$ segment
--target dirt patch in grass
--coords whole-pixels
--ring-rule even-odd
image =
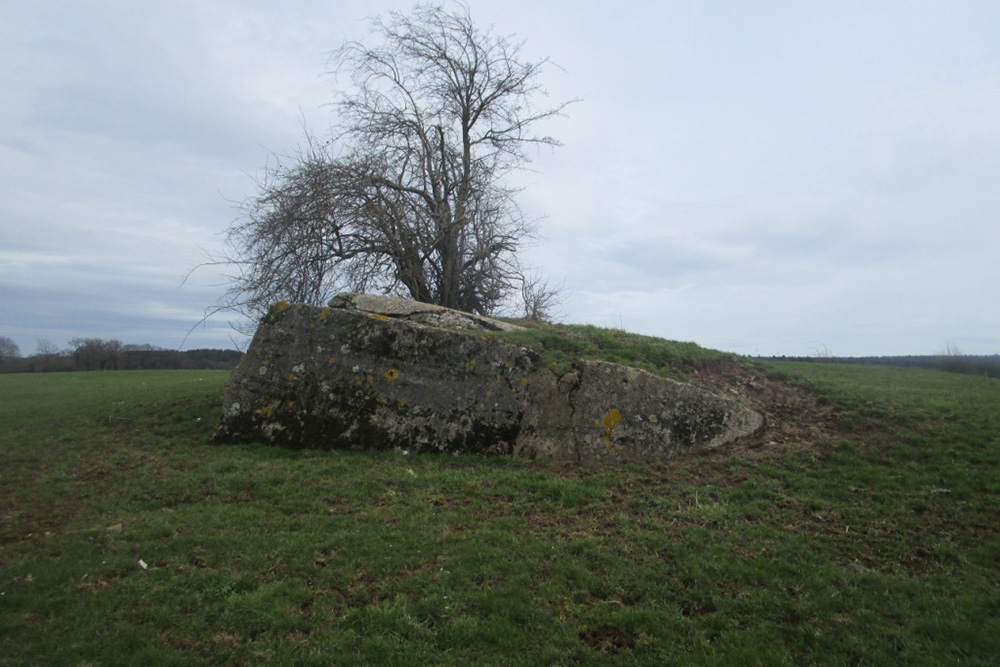
[[[758,405],[763,409],[767,422],[764,429],[753,438],[746,441],[745,445],[752,449],[756,447],[816,442],[843,435],[844,430],[836,422],[833,402],[807,389],[769,376],[765,372],[751,369],[731,362],[718,362],[709,365],[698,373],[694,378],[703,380],[718,390],[737,395]]]
[[[579,633],[580,638],[586,645],[595,650],[604,653],[618,653],[625,650],[635,648],[637,639],[630,633],[615,627],[606,626],[585,630]]]
[[[735,449],[749,451],[767,449],[771,453],[789,448],[799,449],[843,435],[844,429],[836,423],[833,402],[803,387],[794,385],[770,376],[766,372],[750,368],[728,360],[718,360],[705,363],[689,375],[689,379],[724,395],[735,396],[745,400],[765,414],[765,429],[735,445]]]

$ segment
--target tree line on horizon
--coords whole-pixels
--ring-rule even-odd
[[[1000,378],[1000,355],[969,355],[949,352],[944,354],[930,355],[910,355],[855,357],[816,356],[808,357],[773,356],[767,358],[775,360],[826,363],[840,363],[862,365],[874,365],[893,366],[934,370]]]
[[[183,351],[161,348],[148,344],[124,344],[118,339],[87,338],[74,338],[69,341],[69,348],[61,350],[50,341],[39,341],[35,353],[28,356],[22,356],[18,346],[11,338],[0,336],[0,373],[61,372],[115,370],[232,370],[244,355],[236,350],[214,349],[198,349]]]

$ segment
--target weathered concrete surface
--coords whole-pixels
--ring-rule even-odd
[[[746,406],[694,386],[611,363],[582,361],[561,378],[542,366],[532,351],[488,336],[472,334],[468,329],[497,330],[510,324],[411,301],[361,295],[343,295],[333,300],[330,308],[277,304],[262,322],[244,360],[231,376],[215,438],[219,441],[265,440],[292,447],[347,448],[502,454],[586,461],[648,461],[681,452],[716,448],[757,431],[763,424],[762,415]]]
[[[426,324],[442,328],[463,330],[504,331],[524,328],[496,319],[405,299],[375,295],[344,293],[333,298],[329,307],[406,319],[411,322]]]
[[[684,451],[700,451],[716,448],[756,432],[765,423],[761,414],[731,399],[720,396],[690,384],[663,378],[642,370],[606,362],[578,360],[573,371],[559,379],[557,391],[544,390],[534,395],[529,391],[529,409],[523,425],[522,439],[534,442],[534,451],[556,458],[574,458],[581,461],[602,460],[649,461]],[[565,401],[566,407],[553,405]]]

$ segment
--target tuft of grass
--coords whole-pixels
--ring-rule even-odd
[[[209,443],[227,373],[173,371],[0,376],[0,654],[5,664],[204,664],[487,665],[840,664],[994,664],[1000,649],[1000,386],[996,380],[900,369],[774,362],[767,369],[822,393],[834,406],[843,431],[828,441],[801,441],[776,450],[726,451],[643,466],[598,467],[465,456],[408,456],[366,451],[289,450],[257,444],[217,447]]]

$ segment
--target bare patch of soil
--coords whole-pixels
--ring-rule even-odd
[[[579,633],[580,639],[594,650],[606,653],[615,653],[634,648],[637,642],[635,637],[630,633],[618,628],[610,626],[602,626]]]
[[[690,374],[690,380],[723,394],[743,399],[765,415],[765,426],[759,432],[728,448],[728,453],[738,449],[748,453],[763,452],[771,455],[793,449],[798,450],[833,440],[844,434],[834,420],[834,406],[830,401],[804,388],[769,377],[762,371],[752,369],[730,361],[719,361],[704,365]]]

